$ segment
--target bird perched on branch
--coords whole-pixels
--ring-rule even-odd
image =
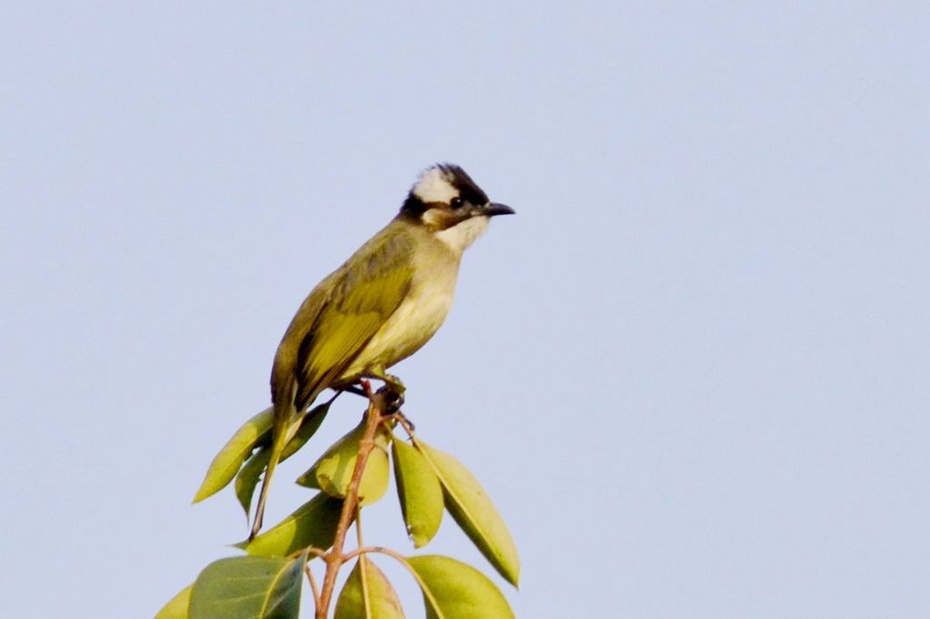
[[[304,300],[283,337],[274,359],[271,382],[274,421],[271,454],[262,484],[250,537],[260,530],[272,474],[294,429],[295,421],[325,389],[343,390],[366,378],[383,380],[402,392],[403,386],[385,371],[421,348],[442,325],[451,307],[462,253],[486,230],[491,217],[515,212],[508,206],[490,201],[482,189],[457,165],[438,164],[424,171],[408,194],[397,216],[384,228],[359,248],[345,263],[321,281]]]

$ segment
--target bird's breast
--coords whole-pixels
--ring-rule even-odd
[[[436,333],[445,320],[452,306],[458,269],[456,264],[453,268],[433,269],[418,269],[418,275],[414,277],[409,292],[394,312],[377,332],[345,373],[344,379],[366,374],[371,369],[379,366],[388,368],[416,352]]]

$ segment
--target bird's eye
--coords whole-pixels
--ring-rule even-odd
[[[461,197],[455,196],[457,197],[452,198],[450,202],[450,207],[453,209],[457,209],[462,207],[463,206],[463,202]]]

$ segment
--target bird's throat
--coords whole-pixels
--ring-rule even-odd
[[[458,256],[461,256],[464,251],[468,247],[487,230],[489,222],[489,218],[484,216],[476,216],[468,219],[446,229],[434,233],[436,237]]]

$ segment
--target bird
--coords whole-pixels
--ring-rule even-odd
[[[249,539],[254,538],[261,528],[272,475],[295,428],[295,420],[327,389],[342,391],[372,377],[403,390],[400,380],[386,373],[387,369],[416,352],[434,335],[446,319],[452,304],[462,256],[465,250],[486,231],[491,217],[516,213],[510,206],[493,202],[459,165],[439,162],[421,172],[395,217],[309,293],[295,314],[276,351],[271,376],[273,418],[270,456],[264,476]]]

